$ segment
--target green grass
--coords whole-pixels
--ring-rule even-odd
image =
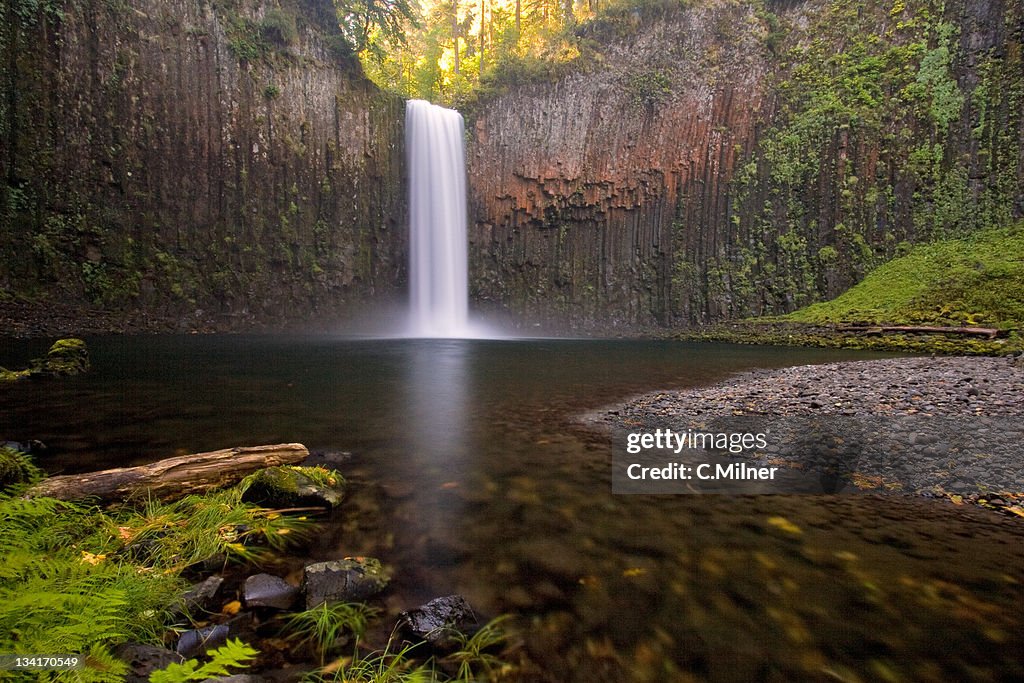
[[[311,646],[318,652],[322,666],[326,655],[335,645],[341,635],[348,632],[357,639],[362,638],[366,631],[369,622],[381,611],[364,603],[325,602],[318,606],[301,612],[289,615],[286,622],[285,631],[289,636],[296,639],[302,644]]]
[[[808,306],[775,320],[816,324],[853,323],[942,325],[975,325],[1009,330],[1020,329],[1024,320],[1024,222],[1005,229],[983,231],[964,238],[940,241],[914,247],[905,254],[875,269],[860,283],[833,300]]]

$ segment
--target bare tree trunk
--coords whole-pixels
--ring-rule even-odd
[[[981,336],[993,339],[1000,335],[1000,330],[996,328],[937,326],[901,326],[897,325],[889,326],[872,326],[846,326],[836,327],[837,331],[850,332],[858,332],[870,335],[882,334],[888,332],[902,332],[932,334],[955,334],[967,336]]]
[[[452,23],[452,31],[454,47],[454,74],[458,75],[460,71],[459,38],[458,9],[458,0],[453,0]]]
[[[29,491],[30,496],[46,496],[68,500],[97,498],[105,502],[113,502],[140,495],[148,495],[165,500],[172,500],[193,493],[200,493],[234,484],[249,474],[263,468],[301,462],[309,456],[308,450],[301,444],[291,443],[250,447],[238,447],[209,452],[174,457],[146,465],[51,477],[41,482]]]

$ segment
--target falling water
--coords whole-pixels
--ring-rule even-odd
[[[406,140],[409,168],[411,334],[420,337],[468,337],[466,178],[464,158],[463,119],[460,113],[419,100],[410,100],[406,107]]]

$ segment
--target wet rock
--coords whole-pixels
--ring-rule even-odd
[[[223,677],[206,679],[203,683],[266,683],[269,679],[265,677],[249,674],[237,674]]]
[[[166,667],[170,664],[184,662],[184,657],[177,653],[166,648],[149,645],[129,643],[117,647],[114,651],[114,656],[128,664],[128,671],[125,677],[126,683],[146,683],[149,679],[152,672]]]
[[[243,598],[247,607],[266,607],[284,610],[289,609],[294,603],[299,594],[299,589],[278,577],[264,573],[250,576],[246,579],[243,590]]]
[[[176,648],[177,653],[186,659],[192,658],[202,654],[209,650],[217,648],[225,644],[232,632],[228,624],[219,624],[183,632],[178,641]]]
[[[242,497],[243,501],[271,508],[312,507],[334,508],[342,502],[344,491],[344,479],[336,471],[319,468],[318,471],[324,473],[322,482],[315,481],[300,468],[280,466],[263,469],[254,475]]]
[[[194,616],[203,612],[212,612],[216,610],[218,596],[224,581],[223,577],[214,575],[207,578],[203,581],[193,585],[190,589],[181,596],[178,602],[172,609],[172,613],[177,617]]]
[[[7,448],[34,456],[45,454],[47,447],[42,441],[32,439],[24,442],[12,441],[6,441],[0,443],[0,447]]]
[[[371,558],[347,558],[342,560],[323,562],[308,565],[304,568],[303,587],[307,609],[317,606],[325,602],[340,601],[348,602],[365,600],[380,592],[386,587],[388,580],[378,560]]]
[[[436,598],[417,608],[401,613],[399,622],[403,628],[416,637],[435,645],[443,645],[451,636],[453,632],[465,633],[469,626],[476,623],[476,617],[466,600],[459,594]]]

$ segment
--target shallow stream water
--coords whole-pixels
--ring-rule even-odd
[[[94,370],[79,378],[22,384],[0,393],[0,438],[39,439],[51,448],[42,464],[51,471],[73,472],[146,462],[178,453],[297,440],[314,450],[351,452],[340,467],[353,484],[351,498],[309,554],[318,560],[367,553],[381,558],[395,573],[384,603],[392,613],[458,591],[485,617],[508,612],[518,615],[526,679],[551,681],[762,680],[1024,680],[1024,526],[1007,517],[944,502],[891,496],[624,496],[611,494],[610,440],[575,424],[580,413],[642,392],[706,384],[747,369],[877,357],[861,353],[629,340],[365,340],[322,337],[158,336],[89,338]],[[0,363],[12,368],[46,351],[46,343],[2,341]]]

